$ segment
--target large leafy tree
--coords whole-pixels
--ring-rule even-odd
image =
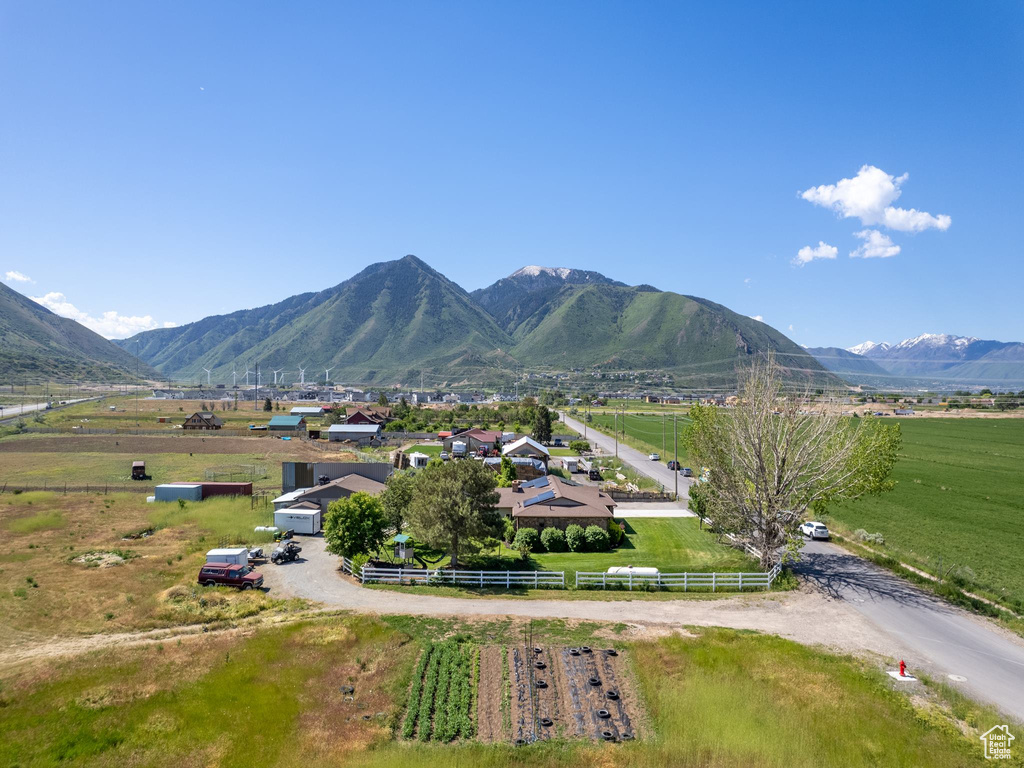
[[[771,356],[751,367],[742,377],[737,406],[727,409],[697,405],[689,412],[693,422],[686,436],[694,462],[710,469],[707,492],[701,494],[700,506],[719,528],[742,538],[761,551],[761,565],[768,568],[795,555],[802,542],[798,527],[810,511],[820,517],[832,503],[880,493],[894,487],[890,477],[901,441],[898,424],[886,424],[872,418],[854,419],[844,417],[834,398],[799,396],[784,390],[781,371]]]
[[[402,532],[408,509],[411,504],[415,482],[414,475],[411,471],[393,473],[387,480],[386,487],[380,497],[384,514],[389,526],[397,533]]]
[[[499,496],[495,490],[496,475],[479,461],[432,462],[416,474],[412,499],[407,515],[410,526],[417,538],[433,548],[445,551],[450,555],[452,567],[457,567],[459,557],[481,551],[481,540],[499,534],[501,520],[496,508]]]
[[[511,458],[504,455],[501,459],[497,480],[498,487],[511,487],[514,481],[517,479],[518,475],[515,465]]]
[[[388,525],[380,499],[365,492],[357,492],[348,497],[330,502],[324,521],[324,535],[327,551],[347,557],[378,551],[383,542]]]
[[[552,433],[552,419],[550,410],[545,406],[537,406],[535,410],[532,429],[532,435],[535,440],[542,443],[547,443],[551,441]]]

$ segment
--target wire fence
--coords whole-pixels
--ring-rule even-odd
[[[63,494],[72,493],[136,493],[153,495],[153,484],[149,482],[142,483],[120,484],[102,483],[82,484],[52,483],[44,482],[36,484],[13,483],[3,482],[0,486],[0,494],[44,491]]]

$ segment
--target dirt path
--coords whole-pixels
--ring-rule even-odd
[[[503,678],[502,674],[503,654],[500,646],[485,646],[480,649],[480,660],[477,719],[479,740],[485,743],[490,743],[507,740],[507,736],[504,732],[501,709],[502,685]]]

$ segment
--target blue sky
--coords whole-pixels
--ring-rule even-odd
[[[0,280],[112,335],[262,304],[336,284],[371,263],[414,253],[471,291],[528,264],[595,269],[617,279],[705,297],[767,322],[805,345],[841,345],[943,332],[1024,341],[1020,228],[1024,91],[1024,5],[1017,3],[437,3],[1,3],[0,11]],[[803,253],[836,257],[792,263]],[[863,245],[874,258],[850,258]]]

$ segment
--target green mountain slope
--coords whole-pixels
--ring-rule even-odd
[[[61,317],[5,285],[0,284],[0,381],[62,379],[118,382],[136,379],[136,369],[144,378],[156,374],[147,364],[140,364],[134,355],[75,321]]]
[[[438,377],[449,383],[484,377],[490,369],[511,367],[503,352],[513,344],[507,334],[458,286],[412,255],[396,261],[374,264],[347,281],[319,293],[296,296],[274,305],[206,319],[189,325],[139,334],[143,357],[160,370],[174,375],[199,376],[204,368],[211,369],[213,378],[230,381],[232,372],[259,361],[264,372],[285,369],[285,381],[295,381],[299,365],[307,368],[306,381],[323,380],[326,368],[331,368],[332,381],[358,380],[364,382],[415,381],[422,371],[429,382],[438,383]]]
[[[596,272],[576,269],[527,266],[485,288],[474,291],[470,294],[485,310],[491,314],[503,329],[512,334],[517,333],[524,321],[533,318],[534,326],[543,316],[543,310],[550,309],[552,300],[568,285],[602,284],[624,286],[621,282],[614,281]]]
[[[840,382],[800,348],[776,330],[706,300],[659,291],[649,286],[626,286],[589,271],[528,267],[473,295],[490,306],[490,312],[463,289],[413,256],[369,266],[351,279],[325,291],[298,295],[273,305],[205,319],[186,326],[148,331],[122,343],[129,349],[138,341],[142,357],[166,375],[198,378],[211,368],[213,381],[230,383],[232,369],[241,374],[259,360],[265,384],[273,381],[274,370],[288,383],[296,381],[300,364],[306,368],[306,382],[322,381],[327,367],[333,382],[417,385],[421,379],[428,386],[509,382],[511,373],[524,366],[562,372],[572,368],[661,369],[674,373],[679,384],[728,387],[735,381],[736,369],[767,349],[775,351],[781,363],[790,368],[790,378],[836,385]]]
[[[513,355],[527,364],[565,369],[595,366],[617,368],[666,370],[673,373],[678,383],[696,386],[725,386],[734,381],[737,368],[749,363],[755,355],[772,349],[792,380],[812,381],[824,385],[838,385],[838,380],[792,341],[768,325],[736,313],[723,306],[703,299],[655,290],[647,286],[586,285],[566,287],[532,317],[524,319],[518,327]]]

